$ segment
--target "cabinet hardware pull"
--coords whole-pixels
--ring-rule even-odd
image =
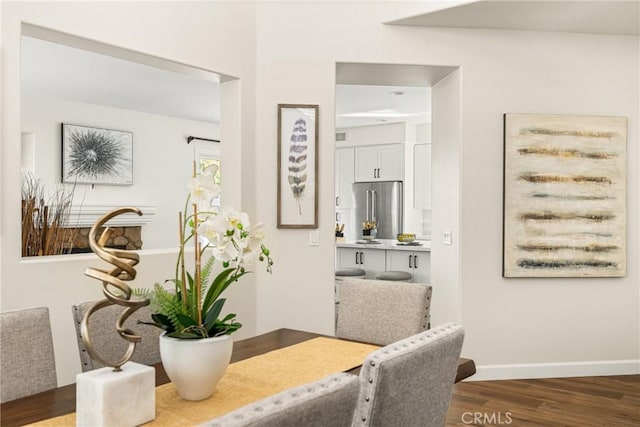
[[[355,254],[355,263],[357,266],[358,262],[358,253],[360,252],[356,251]]]
[[[380,178],[380,170],[378,167],[377,172],[377,178]]]
[[[360,264],[362,265],[364,264],[363,257],[364,253],[362,252],[360,252]]]
[[[418,266],[418,256],[416,255],[414,255],[414,268],[416,268],[417,270]]]
[[[336,222],[339,222],[339,214],[337,211],[335,215],[336,217]]]
[[[412,265],[412,261],[413,255],[409,255],[409,268],[413,268]]]
[[[339,206],[340,205],[339,196],[336,196],[336,206]]]

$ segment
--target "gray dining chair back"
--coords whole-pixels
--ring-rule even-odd
[[[2,403],[48,390],[57,387],[57,382],[55,362],[49,311],[47,307],[38,307],[0,313],[0,377],[2,382],[0,399]]]
[[[461,326],[449,323],[396,342],[373,352],[366,357],[360,373],[360,389],[352,426],[383,427],[401,426],[406,427],[440,427],[445,425],[447,411],[450,403],[459,358],[464,337],[464,332]]]
[[[129,343],[121,338],[116,329],[116,320],[126,308],[118,305],[111,305],[94,312],[90,318],[88,327],[92,345],[101,357],[108,361],[118,361],[126,352]],[[137,310],[125,321],[124,326],[141,336],[141,340],[136,346],[131,361],[147,365],[152,365],[160,362],[159,341],[159,336],[163,331],[155,326],[137,323],[140,321],[150,322],[152,311],[148,305]],[[81,363],[83,372],[104,367],[100,361],[93,360],[86,349],[81,334],[81,323],[85,314],[98,300],[73,304],[72,310]]]
[[[416,334],[430,328],[430,308],[432,289],[431,285],[418,283],[391,282],[382,280],[349,279],[337,283],[339,296],[339,301],[337,313],[336,337],[376,344],[385,345]]]
[[[206,427],[342,427],[350,426],[354,411],[359,388],[359,380],[357,376],[345,373],[339,373],[324,378],[316,382],[289,389],[238,409],[218,418],[212,420],[202,425]]]

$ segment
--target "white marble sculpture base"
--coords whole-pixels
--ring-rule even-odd
[[[76,384],[76,426],[119,426],[123,427],[136,426],[150,421],[155,418],[155,369],[149,366],[127,361],[120,372],[114,372],[112,368],[107,367],[78,374]]]

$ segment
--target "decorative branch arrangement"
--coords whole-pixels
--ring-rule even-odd
[[[68,221],[75,188],[57,187],[52,196],[46,200],[44,186],[41,181],[29,173],[23,177],[21,190],[22,200],[21,206],[22,210],[22,257],[65,254],[69,253],[77,232],[74,228],[64,228]]]

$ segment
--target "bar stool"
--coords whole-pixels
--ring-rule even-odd
[[[360,278],[365,278],[366,274],[365,270],[358,268],[343,268],[335,270],[335,280],[338,281],[345,279]]]
[[[384,271],[377,273],[376,278],[378,280],[396,281],[405,282],[410,282],[412,279],[412,274],[408,272],[402,271]]]

